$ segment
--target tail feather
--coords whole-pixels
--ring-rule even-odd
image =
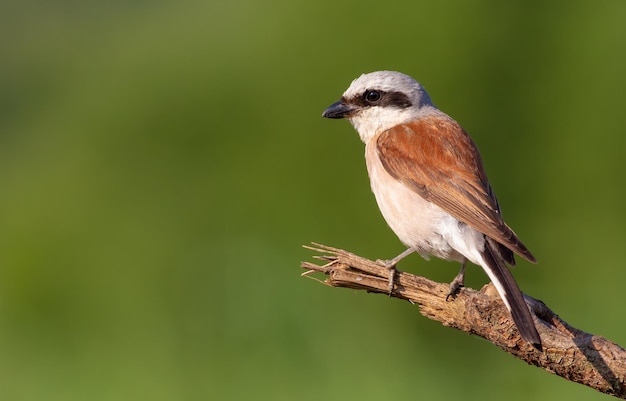
[[[483,267],[498,291],[505,304],[509,310],[516,325],[523,339],[540,348],[541,346],[541,338],[536,328],[530,311],[523,297],[523,295],[505,262],[508,258],[500,252],[499,244],[487,237],[486,236],[485,249],[482,255],[487,266]]]

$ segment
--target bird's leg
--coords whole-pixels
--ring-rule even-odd
[[[450,284],[449,287],[449,291],[445,301],[447,301],[451,298],[455,298],[459,291],[464,286],[465,270],[467,260],[464,260],[462,264],[459,272]]]
[[[396,270],[396,264],[401,260],[416,250],[413,248],[408,248],[400,254],[394,258],[390,260],[377,260],[377,264],[378,263],[386,267],[389,271],[389,281],[388,294],[391,296],[393,289],[394,282]]]

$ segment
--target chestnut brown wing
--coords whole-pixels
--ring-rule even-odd
[[[380,134],[376,144],[382,164],[388,173],[411,188],[425,199],[435,204],[460,221],[468,225],[530,261],[535,263],[535,258],[521,242],[516,235],[503,221],[497,200],[487,179],[478,150],[469,136],[454,120],[438,116],[425,118],[396,126]],[[513,257],[502,249],[502,255],[507,262],[514,263]]]

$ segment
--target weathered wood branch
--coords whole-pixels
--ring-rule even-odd
[[[408,301],[419,306],[421,314],[444,325],[483,337],[505,351],[526,362],[571,381],[585,385],[609,395],[626,399],[626,350],[605,338],[587,333],[568,325],[542,302],[525,295],[526,300],[535,318],[535,322],[543,343],[543,350],[539,350],[522,340],[508,312],[492,284],[486,285],[479,291],[464,287],[453,300],[445,301],[449,290],[448,284],[437,283],[422,277],[398,271],[395,277],[394,289],[390,296]],[[304,261],[301,266],[307,270],[303,275],[320,272],[328,276],[322,283],[334,287],[342,287],[388,294],[388,269],[380,264],[342,250],[314,243],[315,247],[305,247],[322,254],[314,257],[327,263],[322,266]]]

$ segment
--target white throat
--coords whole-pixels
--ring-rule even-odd
[[[350,122],[356,130],[364,143],[368,143],[376,135],[397,125],[403,124],[413,120],[428,116],[438,111],[435,107],[430,105],[419,108],[411,107],[404,109],[393,109],[377,107],[368,108],[349,118]]]

